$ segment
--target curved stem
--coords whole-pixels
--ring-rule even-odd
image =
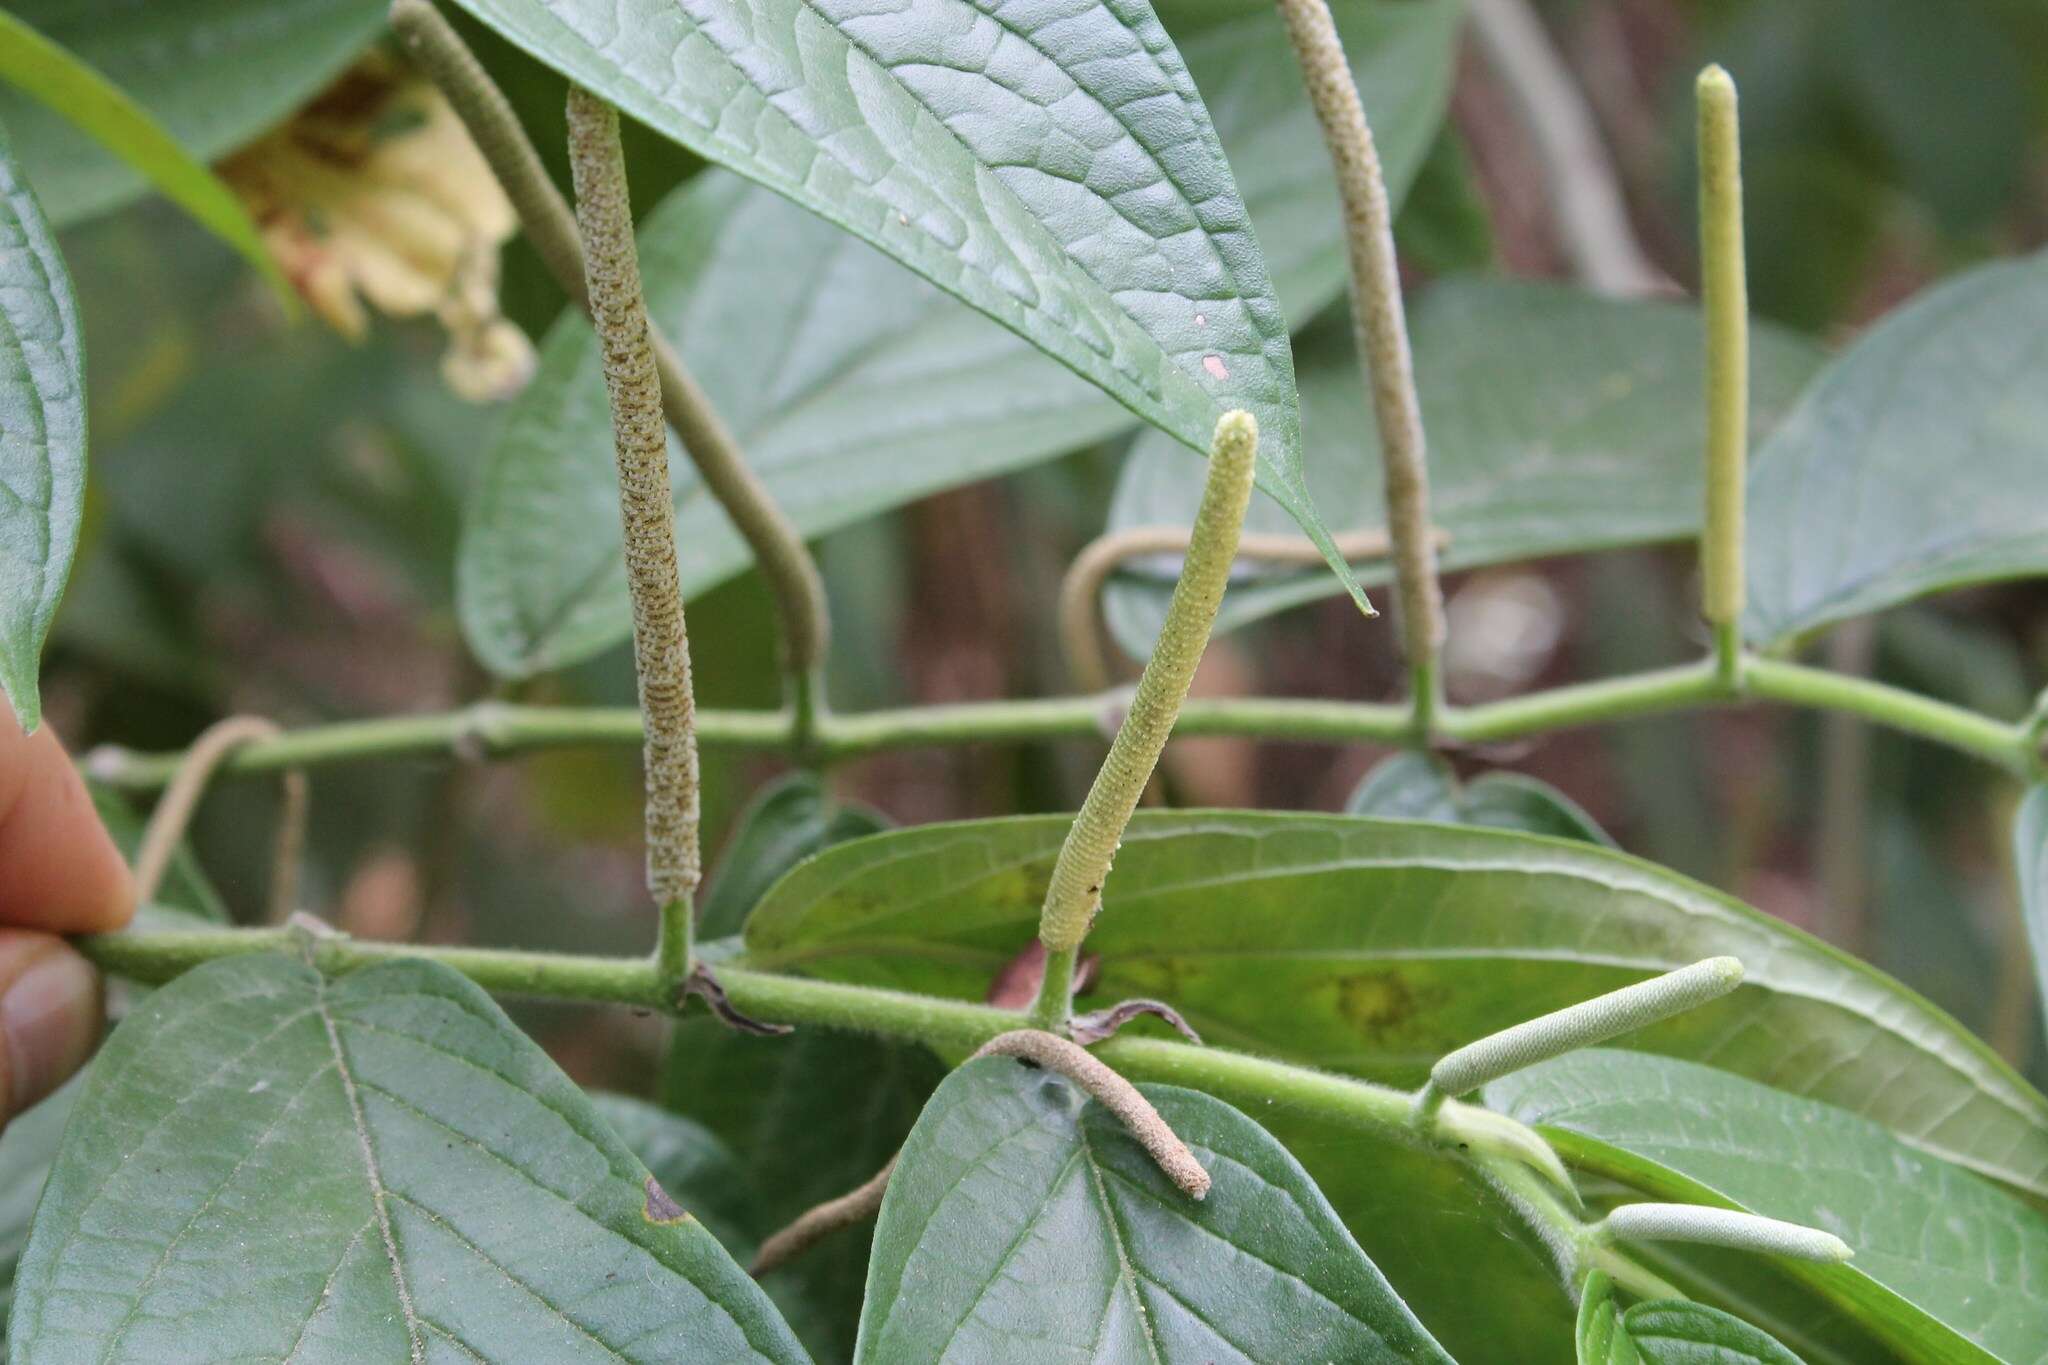
[[[271,720],[254,716],[233,716],[209,726],[186,751],[145,828],[135,859],[134,874],[137,901],[145,904],[154,898],[214,773],[233,752],[252,743],[279,739],[285,732]],[[302,857],[310,799],[310,784],[301,768],[283,770],[283,796],[273,854],[269,910],[272,922],[282,922],[296,907],[299,864]]]
[[[752,470],[738,444],[673,347],[655,327],[650,329],[665,418],[681,439],[708,490],[732,520],[759,565],[776,605],[793,702],[804,715],[808,675],[822,663],[830,633],[821,576],[801,537]],[[512,203],[527,236],[560,287],[586,315],[590,312],[583,255],[572,210],[556,187],[507,100],[465,44],[429,0],[393,0],[390,22],[414,59],[449,100]]]
[[[1103,534],[1082,549],[1063,576],[1058,600],[1058,631],[1066,661],[1077,686],[1088,692],[1108,688],[1113,680],[1100,642],[1102,634],[1101,594],[1109,577],[1132,559],[1162,555],[1184,556],[1190,546],[1190,529],[1168,526],[1137,526]],[[1305,536],[1246,532],[1239,537],[1238,559],[1321,569],[1325,563],[1321,550]],[[1388,533],[1380,528],[1337,533],[1333,543],[1348,562],[1385,558],[1391,548]],[[1439,550],[1449,543],[1449,535],[1440,530],[1433,533],[1433,543]]]
[[[1326,0],[1278,0],[1278,7],[1303,72],[1305,85],[1329,148],[1344,209],[1350,268],[1353,323],[1363,378],[1371,394],[1382,448],[1385,496],[1396,571],[1404,645],[1411,676],[1414,732],[1425,739],[1432,733],[1441,702],[1438,656],[1444,631],[1442,594],[1429,537],[1428,488],[1423,427],[1394,247],[1392,217],[1377,150]]]

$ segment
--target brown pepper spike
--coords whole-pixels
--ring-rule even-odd
[[[1155,1108],[1126,1080],[1075,1043],[1043,1031],[1022,1028],[996,1036],[976,1051],[968,1061],[994,1056],[1008,1056],[1060,1074],[1075,1083],[1116,1117],[1172,1182],[1191,1199],[1203,1200],[1212,1185],[1208,1174]],[[748,1273],[758,1278],[788,1263],[831,1233],[869,1217],[880,1208],[900,1152],[863,1185],[811,1208],[764,1241]]]
[[[613,418],[625,555],[633,612],[635,659],[645,730],[647,872],[649,889],[659,906],[685,906],[681,921],[688,926],[688,906],[700,879],[698,766],[689,655],[678,573],[662,399],[642,291],[616,109],[572,84],[567,101],[569,147],[592,321],[598,336]],[[687,969],[687,940],[677,965]]]
[[[1173,1183],[1192,1199],[1202,1200],[1210,1190],[1211,1178],[1158,1112],[1133,1085],[1079,1045],[1051,1033],[1024,1028],[1000,1035],[976,1051],[974,1057],[1010,1056],[1056,1072],[1074,1082],[1115,1116]]]

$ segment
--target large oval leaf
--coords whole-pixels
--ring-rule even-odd
[[[1781,1268],[1880,1333],[1912,1359],[2037,1361],[2048,1322],[2048,1218],[1974,1176],[1908,1148],[1880,1126],[1855,1115],[1695,1063],[1598,1048],[1548,1062],[1493,1083],[1485,1092],[1487,1103],[1545,1130],[1573,1163],[1664,1198],[1722,1203],[1835,1232],[1856,1255],[1844,1264],[1779,1263]]]
[[[1423,293],[1411,313],[1416,372],[1428,441],[1432,516],[1451,538],[1440,559],[1448,570],[1677,539],[1696,532],[1701,517],[1702,343],[1697,309],[1678,303],[1605,299],[1557,284],[1468,277],[1441,282]],[[1316,502],[1333,526],[1365,528],[1384,525],[1380,450],[1345,322],[1335,318],[1302,339],[1301,393],[1307,468]],[[1144,439],[1125,464],[1107,528],[1191,524],[1201,485],[1154,437]],[[1778,328],[1758,327],[1752,341],[1752,421],[1759,431],[1771,429],[1819,367],[1823,355],[1814,345]],[[1111,582],[1105,608],[1112,631],[1124,649],[1144,658],[1154,641],[1177,566],[1140,562]],[[1330,585],[1296,572],[1258,575],[1246,565],[1247,580],[1224,601],[1221,624],[1240,624],[1328,593]],[[1286,523],[1255,503],[1246,524],[1254,530],[1287,531]],[[1387,576],[1382,564],[1360,572],[1373,582]]]
[[[205,1359],[382,1360],[803,1361],[807,1358],[764,1296],[695,1220],[677,1212],[577,1089],[477,986],[434,964],[392,963],[332,979],[283,956],[219,960],[153,994],[116,1032],[92,1067],[35,1219],[8,1330],[15,1362]]]
[[[77,545],[86,476],[86,416],[81,336],[72,286],[58,247],[4,132],[0,130],[0,688],[24,730],[34,730],[40,718],[37,661],[66,582]]]
[[[1935,287],[1886,318],[1827,369],[1781,426],[1757,450],[1749,483],[1747,546],[1750,604],[1744,631],[1757,642],[1776,642],[1826,624],[1962,584],[2048,573],[2048,330],[2048,253],[1975,269]]]
[[[858,1362],[1060,1359],[1112,1362],[1261,1362],[1451,1362],[1358,1247],[1297,1162],[1259,1125],[1215,1098],[1179,1087],[1149,1086],[1142,1090],[1211,1174],[1213,1187],[1199,1203],[1174,1188],[1115,1118],[1067,1081],[1004,1057],[969,1062],[939,1087],[906,1142],[879,1215],[856,1358]]]
[[[643,276],[652,313],[676,341],[772,495],[803,533],[815,536],[938,490],[1042,461],[1129,428],[1129,412],[1015,334],[997,326],[864,243],[774,194],[714,170],[669,198],[640,227]],[[583,320],[565,316],[546,339],[538,376],[512,407],[467,505],[458,569],[459,611],[471,647],[494,672],[517,677],[575,662],[625,638],[630,628],[611,471],[610,425],[594,340]],[[1285,34],[1271,9],[1195,5],[1171,17],[1192,75],[1213,98],[1218,134],[1246,173],[1243,188],[1288,316],[1305,319],[1342,289],[1343,247],[1334,188]],[[1392,191],[1405,189],[1443,112],[1459,7],[1431,1],[1346,6],[1344,36],[1383,135]],[[692,595],[738,573],[751,555],[672,441],[682,588]]]
[[[1320,545],[1343,580],[1351,577],[1312,509],[1303,479],[1289,335],[1250,222],[1201,99],[1172,43],[1145,1],[915,0],[888,5],[842,0],[461,0],[511,40],[655,129],[841,225],[1028,340],[1140,416],[1203,453],[1222,411],[1248,408],[1261,424],[1260,483]]]
[[[1502,832],[1333,816],[1248,812],[1139,813],[1121,848],[1088,949],[1103,956],[1096,991],[1101,997],[1156,996],[1178,1007],[1207,1039],[1405,1085],[1418,1082],[1436,1056],[1497,1028],[1707,956],[1734,954],[1749,968],[1746,985],[1732,996],[1635,1035],[1634,1047],[1702,1061],[1869,1116],[1922,1149],[2048,1198],[2048,1101],[1946,1015],[1892,980],[1811,938],[1676,874],[1608,849]],[[796,868],[749,917],[745,943],[752,964],[972,998],[1031,935],[1067,818],[1033,817],[920,827],[839,846]]]
[[[99,72],[154,116],[187,152],[202,161],[217,158],[266,130],[318,90],[379,31],[389,6],[382,0],[177,0],[11,0],[7,9]],[[63,117],[13,92],[0,89],[0,121],[16,132],[21,154],[54,221],[62,225],[117,206],[141,192],[144,179]]]

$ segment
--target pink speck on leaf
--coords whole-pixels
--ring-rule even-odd
[[[1229,378],[1229,372],[1223,361],[1214,354],[1203,357],[1203,366],[1209,375],[1218,380],[1225,380]]]
[[[1194,315],[1194,321],[1196,325],[1206,327],[1207,321],[1205,314],[1198,313]]]

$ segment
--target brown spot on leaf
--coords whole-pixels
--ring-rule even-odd
[[[672,1226],[691,1219],[691,1215],[671,1198],[655,1177],[650,1174],[645,1181],[645,1198],[642,1215],[651,1223],[663,1226]]]

